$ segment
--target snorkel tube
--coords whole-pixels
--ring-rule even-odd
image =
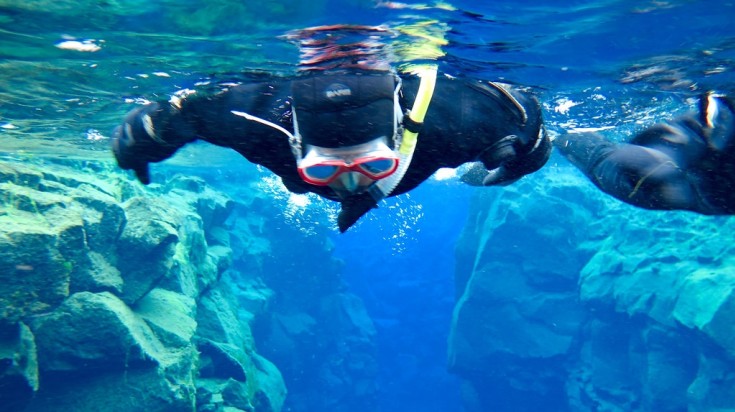
[[[379,202],[392,193],[405,175],[411,162],[417,144],[418,136],[433,95],[436,82],[437,72],[437,65],[427,65],[416,68],[415,73],[420,77],[420,84],[412,108],[406,115],[403,120],[403,132],[400,146],[398,150],[398,155],[400,160],[398,168],[395,173],[388,177],[379,181],[371,188],[369,192],[375,201]]]

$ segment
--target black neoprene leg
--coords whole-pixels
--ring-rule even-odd
[[[554,145],[598,187],[605,192],[624,202],[647,209],[664,210],[679,209],[696,210],[698,202],[696,193],[686,175],[671,157],[659,151],[631,144],[616,144],[608,141],[598,134],[587,134],[578,136],[563,136],[555,140]]]

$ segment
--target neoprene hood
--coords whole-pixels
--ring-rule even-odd
[[[390,145],[393,141],[394,125],[394,105],[395,77],[391,72],[361,73],[342,73],[309,75],[298,78],[292,82],[293,103],[298,130],[304,144],[333,148],[357,145],[385,135]]]

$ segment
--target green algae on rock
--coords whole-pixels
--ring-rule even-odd
[[[176,411],[206,409],[206,405],[197,405],[197,380],[202,359],[199,351],[212,345],[230,347],[243,367],[233,377],[222,371],[218,377],[231,383],[220,388],[221,406],[234,409],[266,399],[278,411],[286,394],[283,380],[275,367],[257,368],[268,363],[256,355],[250,333],[234,339],[229,335],[207,336],[214,321],[238,331],[250,327],[231,315],[228,319],[220,307],[210,306],[213,320],[200,328],[206,297],[230,288],[220,280],[232,262],[232,250],[223,242],[209,247],[206,238],[223,238],[222,226],[232,210],[230,200],[197,179],[175,178],[168,185],[141,191],[113,174],[90,176],[59,164],[25,164],[2,162],[0,166],[0,279],[0,303],[3,332],[1,358],[12,360],[13,367],[0,371],[0,384],[18,388],[14,410]],[[217,236],[208,236],[207,230],[219,231]],[[238,298],[231,294],[227,297],[234,303]],[[232,326],[225,319],[234,320]]]

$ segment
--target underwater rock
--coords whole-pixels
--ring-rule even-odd
[[[251,320],[252,316],[243,315],[236,305],[237,299],[232,293],[223,287],[208,290],[199,300],[196,317],[197,325],[197,336],[205,337],[209,340],[233,345],[239,348],[250,349],[254,347],[252,332],[247,321]]]
[[[226,355],[229,360],[225,362],[237,367],[247,369],[247,379],[243,380],[228,378],[215,377],[209,374],[211,364],[203,367],[205,374],[197,379],[197,412],[210,411],[235,410],[258,412],[277,412],[282,410],[286,394],[286,388],[282,377],[278,369],[271,363],[255,353],[250,353],[244,365],[238,362],[230,363],[233,359]],[[221,369],[216,374],[222,376],[227,374],[226,369]],[[213,345],[208,348],[218,351]]]
[[[258,384],[253,397],[253,404],[256,412],[278,412],[282,410],[284,405],[287,393],[283,378],[279,369],[271,361],[256,353],[251,353],[252,360],[257,372],[257,380]]]
[[[123,285],[123,279],[118,269],[109,262],[102,254],[88,250],[86,254],[79,256],[72,268],[70,289],[72,293],[83,291],[99,292],[108,291],[118,295],[122,293]]]
[[[349,294],[340,274],[342,265],[332,254],[333,247],[328,239],[326,226],[314,226],[310,231],[265,216],[277,209],[273,200],[256,199],[248,206],[250,213],[246,215],[245,204],[238,205],[232,216],[233,228],[232,245],[263,257],[259,260],[246,259],[236,256],[233,262],[233,270],[257,273],[259,279],[246,282],[238,292],[243,305],[258,315],[252,326],[259,353],[277,366],[288,386],[288,394],[283,409],[295,412],[354,410],[376,410],[378,392],[375,385],[377,373],[375,330],[362,302],[356,296]],[[254,242],[242,236],[249,235],[258,241],[263,231],[279,242]]]
[[[226,379],[233,379],[240,382],[246,382],[247,378],[246,369],[246,362],[247,354],[240,348],[231,344],[214,342],[207,339],[202,339],[198,345],[198,349],[200,353],[200,366],[199,370],[200,376],[204,378]]]
[[[178,230],[180,218],[180,214],[175,210],[171,210],[170,205],[163,200],[156,198],[146,198],[136,197],[125,203],[124,207],[127,218],[127,222],[119,239],[117,245],[119,255],[118,268],[124,281],[123,291],[120,298],[131,305],[144,295],[169,272],[173,263],[174,247],[179,238]]]
[[[178,176],[164,186],[168,190],[163,198],[168,207],[176,209],[177,215],[172,217],[169,223],[177,231],[177,238],[172,248],[172,256],[161,256],[162,271],[169,272],[160,279],[160,285],[193,297],[208,289],[230,265],[232,261],[232,248],[219,244],[208,245],[209,231],[217,229],[220,233],[224,230],[220,225],[224,224],[232,209],[233,202],[226,196],[209,188],[202,179]],[[184,189],[196,190],[193,193]]]
[[[526,411],[519,400],[523,399],[530,404],[545,398],[553,411],[565,397],[566,372],[563,366],[574,353],[579,326],[585,318],[585,311],[578,305],[577,284],[578,273],[592,254],[593,250],[568,248],[568,245],[582,244],[589,234],[567,229],[584,226],[596,218],[589,209],[571,207],[566,197],[583,198],[584,194],[573,181],[569,181],[560,176],[549,176],[555,183],[540,187],[531,177],[501,191],[481,192],[474,203],[468,222],[477,222],[467,226],[458,245],[457,285],[459,297],[456,304],[450,333],[448,354],[450,371],[465,378],[466,403],[476,405],[469,411]],[[530,199],[530,195],[543,197],[543,202]],[[549,210],[555,211],[551,220]]]
[[[248,322],[252,322],[255,316],[237,305],[239,298],[228,285],[237,283],[227,274],[200,298],[197,313],[197,344],[200,355],[199,370],[200,378],[197,385],[202,385],[204,399],[200,400],[205,410],[221,407],[260,411],[280,411],[285,399],[286,387],[280,371],[268,361],[255,352],[254,339]],[[251,409],[245,407],[252,404]]]
[[[235,408],[242,411],[256,411],[252,404],[250,399],[248,396],[248,389],[246,384],[242,382],[230,379],[225,384],[221,391],[224,407],[228,407]],[[267,411],[273,411],[273,408],[268,409],[269,405],[264,407],[260,407],[258,411],[262,410]]]
[[[70,276],[73,264],[61,254],[56,246],[60,236],[40,214],[12,208],[12,204],[2,203],[0,207],[0,285],[0,318],[13,323],[25,317],[53,309],[69,294]],[[0,196],[8,193],[6,184],[0,184]]]
[[[43,410],[53,404],[53,410],[66,411],[90,409],[107,411],[144,410],[168,411],[193,409],[194,386],[193,377],[197,356],[192,344],[168,348],[145,321],[120,299],[108,292],[97,293],[80,292],[71,296],[56,310],[32,321],[31,328],[36,336],[39,364],[43,384],[30,406],[30,411]],[[100,399],[115,400],[115,404],[95,405]]]
[[[331,313],[333,317],[333,321],[325,325],[325,331],[338,335],[342,335],[349,336],[353,339],[360,339],[370,343],[377,333],[372,320],[369,316],[362,300],[353,294],[347,293],[339,293],[325,296],[321,300],[321,309],[322,313]]]
[[[65,371],[122,370],[132,367],[166,366],[175,363],[179,354],[166,348],[143,319],[135,314],[122,300],[108,292],[95,293],[87,292],[80,292],[71,296],[58,308],[45,316],[34,319],[31,323],[36,339],[41,370],[59,372]]]
[[[294,411],[329,410],[369,410],[376,407],[377,389],[375,385],[375,377],[378,372],[375,343],[375,328],[360,299],[348,293],[337,293],[320,297],[318,310],[312,313],[302,312],[280,313],[272,309],[261,351],[278,366],[287,382],[291,383],[286,407]]]
[[[31,167],[18,163],[4,163],[0,163],[0,183],[9,183],[34,189],[38,188],[38,185],[43,177],[43,174],[36,168]]]
[[[200,354],[199,371],[200,377],[197,384],[203,387],[205,399],[200,399],[200,404],[205,405],[220,404],[225,407],[230,407],[246,410],[280,412],[286,396],[286,386],[280,371],[270,362],[249,348],[245,348],[228,343],[214,341],[207,339],[199,339],[198,347]]]
[[[113,254],[115,243],[119,237],[122,229],[126,223],[126,216],[122,206],[117,201],[117,200],[106,195],[102,196],[97,192],[85,192],[83,197],[79,196],[75,193],[72,193],[72,197],[81,204],[86,205],[83,216],[84,226],[87,244],[91,250],[104,254]]]
[[[261,279],[257,278],[242,281],[237,283],[238,290],[236,295],[238,304],[246,313],[250,313],[253,317],[262,315],[268,310],[270,302],[273,300],[275,294],[274,291],[263,284]]]
[[[56,182],[43,180],[39,186],[44,190],[54,190],[71,198],[70,204],[63,207],[54,207],[44,213],[44,218],[51,223],[54,231],[59,233],[58,246],[60,252],[65,258],[72,269],[70,289],[74,292],[86,290],[91,291],[113,291],[120,294],[123,284],[119,270],[109,262],[106,256],[114,255],[116,242],[126,221],[125,212],[110,195],[104,192],[95,191],[96,187],[82,182],[76,187],[63,186]]]
[[[256,412],[249,397],[247,396],[249,392],[246,384],[235,380],[230,380],[224,381],[208,379],[198,379],[197,384],[197,412]]]
[[[735,358],[735,328],[731,327],[735,319],[735,279],[732,275],[732,264],[723,262],[719,267],[700,267],[690,272],[685,278],[677,297],[672,316],[684,326],[699,330],[714,343],[724,349],[731,357]],[[726,260],[730,260],[729,256]]]
[[[463,379],[463,397],[467,411],[533,411],[543,404],[548,411],[706,411],[731,409],[735,405],[734,378],[722,371],[735,367],[735,334],[732,327],[735,316],[734,283],[731,272],[735,247],[721,238],[735,229],[735,220],[684,213],[644,211],[612,200],[573,174],[555,174],[548,169],[499,192],[482,192],[475,201],[458,247],[457,282],[459,290],[449,343],[450,369]]]
[[[208,244],[212,246],[224,246],[229,248],[231,245],[231,237],[229,231],[217,225],[207,232],[207,240]]]
[[[284,223],[277,202],[245,192],[234,218],[235,203],[199,178],[176,177],[163,184],[137,185],[102,167],[86,173],[87,166],[69,160],[69,165],[0,163],[0,326],[0,401],[11,398],[23,412],[96,410],[104,412],[153,411],[240,411],[277,412],[288,408],[297,411],[328,410],[342,400],[353,400],[353,406],[369,410],[376,397],[374,378],[377,373],[373,326],[358,297],[346,294],[326,235],[303,232]],[[281,323],[292,350],[272,357],[265,331],[273,318]],[[279,368],[289,370],[294,396],[286,399],[286,381]],[[303,261],[313,261],[312,271],[303,271],[303,265],[283,266],[284,260]],[[287,241],[275,243],[268,239],[276,234]],[[251,328],[262,327],[256,339]],[[10,401],[0,404],[0,409],[12,407]],[[269,359],[255,351],[258,347]]]
[[[732,297],[735,286],[731,273],[733,248],[729,243],[720,241],[722,234],[735,229],[734,222],[720,218],[701,216],[683,212],[658,213],[648,212],[620,216],[623,223],[611,231],[612,235],[580,273],[580,297],[584,303],[604,311],[614,311],[635,319],[647,319],[646,325],[636,332],[642,336],[651,336],[653,330],[663,329],[657,335],[670,337],[662,344],[644,347],[643,358],[636,361],[646,366],[650,375],[637,375],[633,385],[638,393],[638,402],[645,406],[656,405],[656,410],[716,410],[712,406],[735,405],[735,393],[722,389],[734,381],[707,367],[711,365],[735,365],[735,335],[731,326],[735,317],[735,306]],[[602,402],[613,402],[603,393],[595,397]],[[630,362],[621,355],[616,362]],[[661,371],[663,378],[654,375],[651,371]]]
[[[126,202],[123,206],[128,219],[119,241],[119,246],[122,252],[133,254],[135,252],[147,252],[154,249],[162,248],[178,240],[178,229],[181,219],[181,213],[177,210],[171,210],[171,205],[160,198],[148,198],[136,197]]]
[[[39,385],[38,374],[38,364],[36,356],[36,348],[33,334],[25,324],[19,323],[14,325],[0,324],[0,403],[5,411],[23,411],[32,398]]]
[[[179,196],[192,207],[201,218],[203,223],[203,228],[207,233],[213,228],[223,225],[225,221],[233,211],[235,204],[229,197],[219,192],[215,191],[201,178],[189,176],[177,175],[166,184],[165,191],[172,197]]]
[[[231,248],[224,246],[218,245],[208,247],[207,251],[207,255],[213,265],[216,269],[216,275],[218,276],[224,273],[231,265],[233,257],[233,252]]]
[[[735,403],[735,378],[732,373],[733,368],[731,360],[717,356],[708,356],[704,354],[698,357],[698,369],[696,378],[687,389],[688,411],[695,412],[725,411],[732,410]]]
[[[144,411],[149,412],[195,412],[195,388],[192,381],[192,374],[173,374],[168,371],[155,368],[131,368],[125,371],[99,371],[93,374],[73,377],[68,376],[52,375],[45,377],[37,394],[23,412],[77,412],[81,411],[114,412]]]
[[[136,303],[133,309],[134,313],[142,318],[154,332],[164,345],[168,347],[184,347],[190,344],[195,333],[197,325],[195,319],[196,304],[195,300],[182,294],[163,289],[157,288],[152,290]]]

